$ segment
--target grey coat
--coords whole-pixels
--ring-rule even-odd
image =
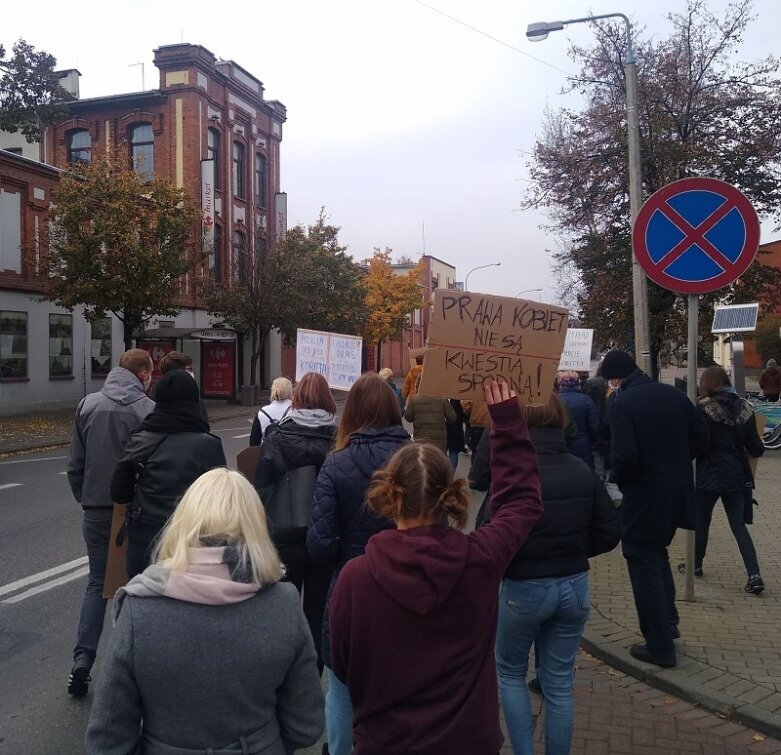
[[[294,585],[279,583],[260,590],[256,596],[239,603],[223,605],[196,604],[165,597],[126,597],[116,623],[98,683],[86,735],[86,752],[90,755],[116,755],[139,752],[145,755],[194,755],[212,749],[216,753],[283,755],[316,742],[324,729],[323,700],[312,639]]]
[[[134,373],[122,367],[115,367],[110,372],[101,391],[87,395],[77,407],[67,468],[67,476],[75,499],[85,508],[109,508],[113,505],[109,491],[112,474],[125,444],[156,404],[144,392],[142,383]]]

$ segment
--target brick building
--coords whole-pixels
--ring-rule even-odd
[[[280,102],[265,99],[263,83],[233,61],[217,60],[211,52],[199,45],[179,44],[157,48],[154,61],[160,75],[159,88],[147,91],[76,100],[68,103],[69,116],[47,128],[37,149],[41,164],[17,154],[0,154],[0,184],[4,189],[0,206],[0,285],[1,293],[0,316],[18,330],[26,320],[26,338],[16,335],[13,348],[8,337],[0,343],[0,364],[16,358],[13,378],[4,373],[0,379],[19,383],[12,403],[6,390],[0,402],[3,412],[72,405],[86,392],[99,389],[103,375],[87,368],[89,353],[108,345],[110,364],[115,364],[122,349],[121,328],[114,318],[98,328],[104,346],[100,347],[78,310],[66,314],[50,304],[31,299],[30,292],[40,290],[34,267],[26,266],[18,250],[33,242],[48,206],[51,188],[57,181],[57,170],[107,152],[126,158],[136,171],[166,178],[201,203],[207,185],[213,202],[213,250],[202,269],[183,277],[180,304],[184,309],[175,319],[150,321],[142,341],[159,344],[158,353],[180,347],[193,357],[198,372],[207,340],[219,344],[218,352],[235,354],[233,369],[225,397],[245,382],[249,370],[247,349],[239,336],[232,341],[213,327],[218,324],[202,309],[193,275],[208,274],[219,280],[241,277],[251,255],[263,254],[286,225],[285,195],[280,192],[280,143],[287,110]],[[38,371],[38,352],[50,354],[62,342],[69,343],[70,367],[57,375]],[[31,155],[31,146],[20,147],[19,135],[0,134],[0,148]],[[279,342],[274,340],[261,374],[272,375],[279,371]],[[63,82],[78,97],[78,70],[63,72]],[[10,351],[24,342],[29,362]],[[54,315],[61,317],[56,328],[50,322],[47,340],[45,324]],[[70,387],[52,391],[50,381],[56,379]],[[26,375],[18,374],[21,363],[27,365]]]

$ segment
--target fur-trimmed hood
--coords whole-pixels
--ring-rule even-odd
[[[730,426],[745,424],[751,417],[753,410],[749,402],[730,392],[720,392],[712,397],[705,396],[698,399],[698,406],[706,415],[710,419],[718,423]]]

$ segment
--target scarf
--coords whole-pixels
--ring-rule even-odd
[[[333,425],[335,420],[335,414],[322,409],[291,409],[286,416],[284,420],[291,420],[302,426],[313,428],[329,425]]]
[[[153,432],[166,433],[201,432],[208,433],[210,429],[209,423],[201,416],[199,404],[185,401],[166,404],[157,403],[151,413],[146,416],[139,429]]]
[[[115,622],[121,610],[125,598],[128,594],[137,597],[165,597],[192,603],[210,605],[225,605],[241,602],[254,596],[263,586],[254,583],[245,563],[239,562],[240,549],[234,544],[219,546],[206,545],[189,549],[189,563],[185,572],[175,572],[160,563],[153,564],[118,590],[114,597],[113,618]]]

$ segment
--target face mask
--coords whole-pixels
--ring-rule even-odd
[[[616,393],[620,392],[621,388],[621,380],[619,379],[612,379],[608,382],[611,387]]]

